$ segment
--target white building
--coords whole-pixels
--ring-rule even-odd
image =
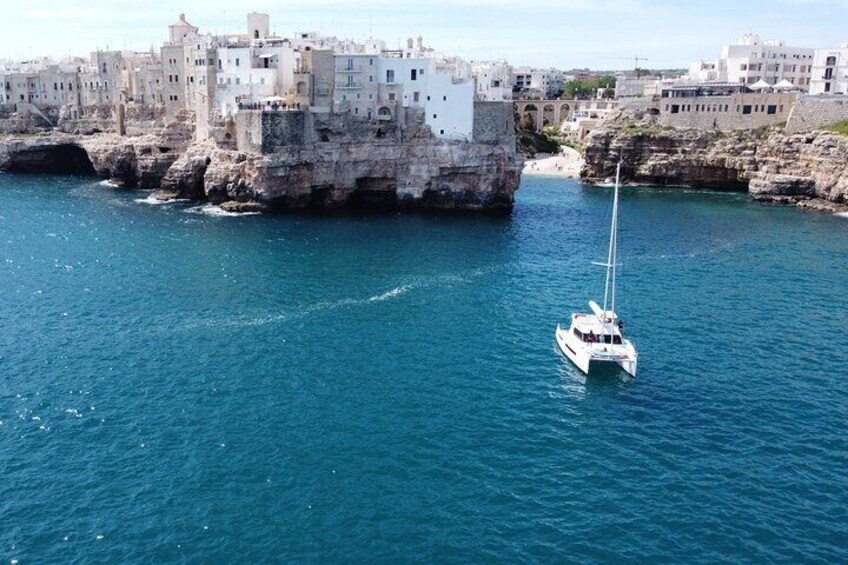
[[[512,100],[513,96],[512,87],[512,67],[503,59],[494,61],[471,61],[471,72],[476,84],[476,99],[480,101],[503,101]]]
[[[819,49],[815,51],[809,92],[814,95],[827,94],[848,94],[848,44],[843,44],[839,49]]]
[[[562,71],[553,68],[547,69],[538,69],[524,66],[514,68],[512,74],[512,83],[515,90],[526,97],[536,97],[542,99],[551,99],[557,96],[563,90],[566,80],[566,76]]]
[[[474,86],[473,82],[459,82],[452,75],[436,72],[435,59],[421,58],[380,57],[379,61],[380,103],[377,113],[377,119],[387,119],[396,114],[398,106],[423,108],[426,123],[436,138],[456,140],[470,140],[473,134]]]
[[[722,59],[713,59],[711,60],[698,60],[690,63],[688,78],[693,82],[697,83],[714,82],[718,82],[722,80],[721,75]]]
[[[784,41],[763,41],[757,34],[745,34],[734,43],[723,48],[721,57],[716,60],[702,60],[691,63],[690,68],[689,80],[696,83],[713,82],[728,82],[752,85],[760,81],[773,85],[785,80],[800,90],[805,91],[810,87],[814,49],[787,46]]]

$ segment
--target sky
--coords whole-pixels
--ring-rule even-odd
[[[360,40],[373,37],[385,40],[389,47],[396,47],[408,37],[423,35],[426,45],[469,59],[507,58],[511,64],[561,68],[632,69],[635,55],[648,60],[639,65],[645,68],[686,68],[690,60],[719,57],[721,47],[747,31],[757,33],[765,39],[781,39],[793,46],[832,48],[848,41],[848,0],[526,0],[519,2],[504,0],[364,0],[360,1],[318,0],[301,1],[273,0],[5,0],[0,19],[0,58],[20,60],[40,56],[85,56],[99,48],[141,50],[160,45],[166,38],[168,25],[176,21],[180,11],[203,32],[244,33],[246,11],[270,13],[272,32],[284,37],[299,31],[318,31],[324,34]]]

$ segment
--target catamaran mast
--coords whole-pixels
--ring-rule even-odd
[[[608,256],[607,269],[604,298],[603,312],[601,322],[605,331],[608,324],[614,324],[613,318],[607,316],[607,311],[615,312],[615,285],[617,253],[617,231],[620,177],[621,162],[617,164],[610,233],[610,244]],[[613,335],[613,329],[610,325],[610,337],[611,343],[614,342]],[[608,311],[608,306],[612,307]]]

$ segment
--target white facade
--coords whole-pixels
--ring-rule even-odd
[[[399,104],[403,107],[419,107],[425,111],[425,122],[431,129],[434,136],[441,139],[462,140],[471,140],[473,132],[474,89],[473,83],[456,81],[451,75],[435,72],[435,63],[433,59],[393,58],[379,58],[380,99],[382,103],[378,109],[378,119],[386,115],[386,110],[392,111],[390,103]]]
[[[839,49],[819,49],[815,51],[812,74],[809,93],[814,95],[829,94],[848,94],[848,44],[843,44]]]
[[[472,75],[476,84],[476,99],[482,101],[499,101],[512,100],[513,96],[512,87],[512,68],[505,59],[495,61],[476,61],[471,63]]]
[[[762,80],[771,85],[786,80],[799,90],[806,91],[810,86],[814,49],[787,46],[784,41],[763,41],[757,34],[744,34],[733,44],[724,46],[720,59],[714,61],[706,60],[696,61],[690,64],[689,80],[693,82],[727,82],[752,85]]]
[[[566,82],[566,76],[562,71],[553,68],[547,69],[539,69],[526,67],[514,67],[512,74],[512,84],[517,91],[531,97],[537,97],[543,99],[549,99],[554,97],[563,89]]]
[[[717,82],[722,81],[721,68],[723,63],[718,58],[711,60],[700,60],[691,62],[690,64],[688,76],[691,81],[696,83],[713,82]]]

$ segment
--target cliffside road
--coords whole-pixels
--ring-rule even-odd
[[[529,160],[525,162],[523,173],[528,174],[555,175],[570,178],[579,178],[584,162],[580,153],[569,147],[565,147],[560,155],[553,156]]]

